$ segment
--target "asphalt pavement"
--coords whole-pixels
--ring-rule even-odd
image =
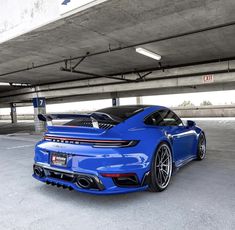
[[[181,229],[220,230],[235,230],[235,120],[199,120],[198,124],[205,129],[208,145],[207,158],[200,162],[194,161],[181,169],[174,175],[167,190],[160,193],[140,192],[120,195],[104,196],[90,195],[62,189],[41,183],[31,178],[35,143],[42,137],[31,133],[32,125],[22,123],[17,129],[6,123],[0,123],[0,196],[0,223],[1,229],[22,229],[31,230],[59,229],[68,230],[79,229],[86,230],[91,229],[114,230],[118,229],[123,230],[127,229],[162,230],[166,229],[173,230]]]

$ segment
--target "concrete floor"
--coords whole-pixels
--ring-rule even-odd
[[[32,178],[33,151],[34,145],[39,136],[22,134],[0,135],[0,159],[1,164],[0,171],[0,223],[1,229],[70,229],[136,229],[154,230],[159,229],[198,229],[203,230],[214,229],[235,229],[235,120],[221,120],[219,121],[197,121],[205,129],[208,141],[208,154],[206,159],[200,162],[194,161],[177,172],[167,190],[161,193],[138,192],[130,194],[110,196],[94,196],[61,189],[40,183]],[[4,130],[0,127],[0,132],[8,133],[6,124]]]
[[[19,122],[15,124],[11,124],[10,121],[6,120],[4,121],[0,120],[0,135],[6,134],[12,134],[16,133],[20,134],[25,133],[33,133],[34,131],[34,125],[32,121],[19,121]]]

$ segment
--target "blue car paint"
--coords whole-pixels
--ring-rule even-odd
[[[55,152],[68,154],[68,162],[66,167],[53,166],[56,170],[65,169],[74,172],[96,175],[101,181],[105,188],[101,191],[80,188],[76,184],[58,179],[46,177],[40,178],[34,174],[33,177],[43,182],[53,182],[57,184],[69,186],[78,191],[94,194],[109,194],[133,192],[145,190],[149,186],[141,184],[146,173],[150,171],[152,159],[158,146],[161,142],[167,142],[172,150],[173,162],[174,166],[178,168],[190,161],[196,158],[197,150],[198,138],[202,130],[198,127],[174,126],[151,126],[144,123],[145,118],[154,112],[166,108],[159,106],[151,106],[146,108],[142,111],[115,126],[108,130],[84,127],[48,126],[48,130],[45,135],[49,134],[54,136],[72,138],[88,138],[91,140],[138,140],[139,142],[136,146],[121,148],[97,148],[90,145],[79,145],[67,143],[56,143],[45,140],[40,141],[35,148],[35,163],[45,164],[50,166],[50,153]],[[115,185],[112,178],[102,177],[101,173],[136,173],[140,184],[138,187],[120,187]]]

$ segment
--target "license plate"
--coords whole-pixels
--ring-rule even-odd
[[[67,164],[67,156],[66,154],[58,153],[51,153],[51,163],[52,165],[61,166],[66,166]]]

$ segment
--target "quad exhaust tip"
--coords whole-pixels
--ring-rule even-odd
[[[91,176],[85,175],[77,175],[72,182],[73,183],[74,183],[79,187],[85,189],[100,189],[99,185],[97,185],[97,182]],[[33,171],[35,176],[41,178],[45,177],[47,173],[46,172],[46,168],[44,172],[44,168],[38,165],[34,165]],[[67,185],[65,185],[61,183],[57,182],[53,182],[46,180],[46,184],[49,184],[53,186],[61,187],[64,189],[68,188],[69,190],[73,190],[73,186]],[[102,187],[101,189],[103,189]]]
[[[34,169],[34,174],[39,177],[41,178],[44,177],[45,174],[43,168],[38,166],[35,166]]]
[[[93,182],[91,178],[84,176],[79,176],[78,178],[77,176],[76,182],[79,187],[86,189],[90,189],[92,185]]]

